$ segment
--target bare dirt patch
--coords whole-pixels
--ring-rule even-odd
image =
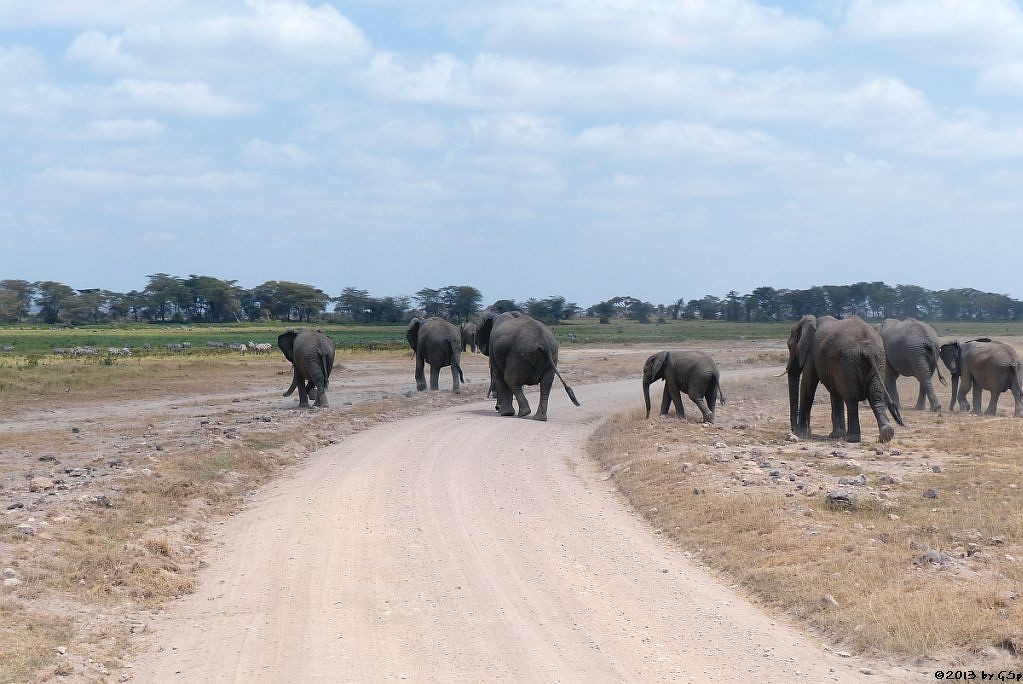
[[[610,417],[591,440],[591,451],[627,498],[660,535],[667,536],[769,606],[792,615],[832,639],[836,649],[910,661],[1019,667],[1023,638],[1023,420],[1012,418],[1012,402],[1005,397],[997,418],[903,410],[907,424],[890,444],[849,444],[819,437],[830,429],[825,390],[820,389],[813,416],[814,439],[790,443],[785,379],[744,378],[739,371],[722,379],[729,403],[718,411],[716,426],[674,418],[645,420],[639,408]],[[864,439],[876,440],[876,427],[864,404]],[[916,381],[902,379],[899,390],[903,398],[916,396]],[[948,406],[949,390],[938,387],[939,396]]]

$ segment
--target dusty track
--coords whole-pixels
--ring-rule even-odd
[[[587,386],[579,392],[584,408],[572,408],[560,390],[552,397],[550,423],[497,418],[488,401],[376,427],[320,452],[296,473],[261,492],[248,510],[225,523],[217,534],[217,559],[203,577],[202,588],[152,624],[151,651],[136,663],[135,681],[271,682],[416,680],[421,681],[879,681],[858,672],[865,664],[826,653],[815,642],[749,604],[657,537],[627,509],[584,454],[586,438],[603,415],[640,398],[635,380]],[[887,682],[899,674],[869,666]]]

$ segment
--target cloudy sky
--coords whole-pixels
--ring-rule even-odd
[[[458,283],[476,284],[489,300],[561,294],[584,305],[624,293],[657,302],[766,285],[793,287],[875,280],[940,288],[968,286],[1023,296],[1023,6],[1015,0],[832,0],[758,3],[751,0],[414,0],[160,0],[0,0],[0,278],[55,279],[79,288],[140,289],[150,273],[215,275],[252,286],[273,278],[308,282],[334,293],[351,284],[381,296]]]

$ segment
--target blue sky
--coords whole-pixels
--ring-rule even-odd
[[[137,0],[0,0],[0,278],[55,279],[79,288],[139,289],[149,273],[216,275],[251,287],[271,278],[309,282],[334,294],[350,284],[383,296],[457,283],[477,284],[488,300],[561,294],[584,305],[625,293],[658,303],[768,285],[793,288],[868,280],[990,290],[1023,297],[1020,261],[1023,218],[1023,7],[1014,0],[835,0],[759,3],[748,0],[513,0],[469,3],[449,1]]]

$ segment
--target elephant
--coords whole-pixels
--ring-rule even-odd
[[[278,337],[278,346],[293,367],[293,382],[283,396],[290,396],[297,387],[299,394],[299,407],[309,407],[309,398],[314,397],[316,407],[329,407],[326,392],[335,357],[335,343],[320,330],[302,329],[287,331]]]
[[[469,348],[474,353],[476,353],[478,349],[477,342],[477,334],[478,326],[474,323],[468,322],[463,324],[461,330],[461,351],[464,352]]]
[[[560,379],[570,399],[576,406],[580,404],[573,391],[564,380],[557,368],[558,346],[553,334],[546,325],[521,312],[507,312],[497,315],[486,315],[480,325],[477,334],[477,342],[481,352],[489,357],[492,387],[496,389],[498,413],[502,416],[516,415],[512,402],[513,395],[518,404],[518,416],[523,417],[530,415],[531,408],[522,390],[523,385],[540,385],[540,402],[533,419],[546,422],[549,396],[555,375]]]
[[[830,316],[817,317],[806,315],[792,329],[788,340],[789,360],[783,375],[788,374],[791,430],[799,437],[810,437],[810,414],[818,383],[823,383],[831,395],[832,421],[833,428],[829,438],[859,442],[861,437],[858,410],[860,401],[867,400],[878,423],[880,442],[889,442],[896,433],[888,418],[886,408],[898,424],[903,425],[900,409],[886,392],[882,379],[886,364],[884,345],[879,333],[856,315],[840,320]],[[842,409],[848,414],[848,426]]]
[[[430,390],[439,390],[439,376],[441,368],[450,366],[453,380],[453,393],[460,393],[460,381],[465,382],[460,364],[461,340],[459,329],[449,322],[439,317],[433,317],[425,319],[413,318],[406,329],[406,338],[415,355],[416,361],[415,376],[418,391],[423,391],[427,389],[424,373],[424,363],[430,363]]]
[[[941,406],[932,384],[932,375],[937,371],[939,381],[943,386],[947,384],[939,368],[939,349],[940,345],[936,331],[929,325],[912,318],[903,321],[887,318],[881,325],[880,334],[883,341],[886,360],[884,384],[894,404],[902,409],[897,387],[897,379],[900,375],[915,377],[919,383],[919,392],[915,410],[924,410],[925,400],[929,402],[931,411],[941,411]]]
[[[723,405],[726,399],[721,391],[718,367],[709,355],[699,351],[661,351],[649,357],[644,364],[643,375],[643,390],[646,409],[646,418],[649,418],[651,406],[649,388],[652,382],[663,379],[665,383],[663,390],[660,415],[667,417],[671,403],[674,403],[677,416],[684,419],[685,413],[680,392],[685,392],[701,411],[704,422],[713,424],[715,405],[719,397]]]
[[[1014,417],[1023,417],[1023,392],[1020,387],[1023,376],[1023,367],[1015,350],[1005,343],[984,338],[979,338],[961,344],[957,341],[942,344],[939,350],[940,356],[952,375],[952,402],[949,409],[954,410],[955,402],[959,403],[962,411],[970,409],[965,396],[972,389],[972,409],[974,414],[981,415],[981,391],[986,390],[992,392],[986,415],[996,415],[998,399],[1001,393],[1007,390],[1011,391],[1015,404]]]

